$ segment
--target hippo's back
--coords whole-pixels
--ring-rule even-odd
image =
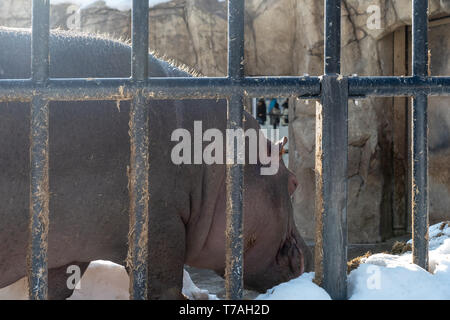
[[[50,155],[50,196],[49,267],[64,265],[73,261],[88,261],[100,258],[120,262],[125,258],[127,248],[128,212],[127,166],[129,162],[128,114],[130,103],[123,100],[119,105],[114,101],[88,101],[68,102],[52,101],[50,105]],[[0,273],[0,287],[11,280],[16,280],[25,274],[25,258],[28,233],[30,168],[29,161],[30,108],[29,103],[3,102],[0,106]],[[52,34],[50,40],[50,77],[75,78],[130,77],[130,47],[120,42],[100,38],[58,32]],[[0,79],[30,78],[30,32],[0,28]],[[156,102],[151,113],[151,125],[158,134],[149,141],[153,145],[168,133],[158,126],[165,121],[166,114],[174,111],[174,104],[169,102]],[[166,76],[187,75],[149,55],[149,68],[151,76]],[[99,258],[98,252],[106,253]]]

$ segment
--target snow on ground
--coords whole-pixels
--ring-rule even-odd
[[[125,300],[129,299],[129,294],[128,290],[129,284],[129,278],[124,267],[108,261],[98,260],[91,263],[81,279],[79,289],[75,289],[72,295],[67,300],[96,300],[100,299],[111,300]]]
[[[395,300],[412,299],[450,299],[450,222],[436,224],[430,227],[429,233],[430,239],[430,250],[429,254],[430,266],[430,273],[412,263],[411,251],[401,255],[381,254],[375,254],[367,258],[363,258],[360,266],[351,272],[348,278],[348,293],[349,299],[391,299]],[[123,267],[107,261],[93,261],[81,279],[81,289],[75,291],[69,299],[128,299],[128,277]],[[315,273],[306,273],[301,276],[288,282],[280,284],[255,298],[261,300],[269,299],[284,300],[330,299],[329,295],[312,281]],[[201,290],[193,283],[188,273],[184,270],[183,293],[191,299],[218,299],[215,295],[209,294],[207,290]],[[26,299],[26,281],[24,277],[12,285],[0,290],[0,299]]]
[[[75,290],[68,300],[129,300],[129,278],[123,266],[108,261],[98,260],[90,263],[80,282],[80,288]],[[184,269],[183,286],[182,293],[191,300],[217,300],[216,295],[209,294],[208,290],[199,289],[192,281],[188,272]],[[27,300],[27,279],[24,277],[8,287],[0,289],[0,300]]]
[[[126,11],[131,9],[131,4],[132,0],[50,0],[50,3],[55,5],[58,4],[69,3],[77,5],[81,8],[85,8],[91,5],[96,2],[100,1],[104,1],[107,7],[121,11]],[[171,0],[149,0],[149,6],[152,7],[160,3],[168,2]],[[223,0],[217,0],[220,1],[225,1]]]
[[[450,222],[434,224],[429,230],[430,244],[429,258],[430,262],[430,273],[412,263],[411,251],[402,255],[376,254],[363,259],[361,265],[350,273],[348,280],[348,293],[349,299],[359,300],[380,299],[398,300],[417,299],[450,299]],[[269,290],[264,294],[257,297],[257,299],[275,299],[279,300],[288,299],[327,299],[331,298],[321,288],[312,282],[313,273],[309,273],[291,281],[279,285]]]
[[[129,278],[124,267],[108,261],[98,260],[91,263],[81,280],[81,288],[76,290],[68,300],[129,300]],[[199,289],[192,281],[188,272],[184,269],[183,288],[182,292],[191,300],[215,300],[218,298],[214,295],[210,295],[208,291]]]
[[[278,285],[267,291],[267,292],[256,297],[255,300],[330,300],[330,297],[324,289],[318,286],[314,283],[312,281],[314,277],[314,273],[313,272],[309,273],[305,273],[301,276],[288,282],[283,283]]]
[[[189,274],[185,269],[184,271],[183,284],[183,288],[182,293],[191,300],[218,300],[217,296],[215,295],[209,294],[208,290],[200,289],[196,286],[192,280]]]

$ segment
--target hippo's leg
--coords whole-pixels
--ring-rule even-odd
[[[67,285],[67,279],[71,274],[66,272],[69,266],[76,265],[80,268],[80,278],[81,278],[89,265],[89,262],[73,262],[66,265],[57,268],[53,268],[49,269],[48,274],[48,280],[49,284],[48,293],[48,300],[63,300],[71,296],[73,292],[73,289],[69,289]]]
[[[172,214],[171,209],[167,207],[163,207],[155,212],[151,213],[149,228],[149,278],[148,299],[178,300],[186,298],[182,295],[183,277],[183,271],[185,256],[185,248],[186,244],[185,237],[185,226],[181,218],[178,214]]]

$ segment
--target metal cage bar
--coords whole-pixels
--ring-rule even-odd
[[[28,281],[29,299],[34,300],[40,300],[47,299],[48,291],[48,260],[47,256],[48,242],[49,217],[49,117],[48,100],[42,98],[39,94],[33,95],[31,102],[30,147],[30,166],[31,170],[30,195],[30,220],[29,224],[30,240],[28,248]],[[31,73],[32,81],[36,87],[44,86],[49,76],[49,17],[50,7],[49,0],[32,0],[32,30]]]
[[[84,79],[61,78],[48,80],[45,87],[39,88],[39,92],[45,99],[65,101],[76,100],[131,100],[138,90],[142,88],[142,93],[145,97],[153,99],[177,99],[226,98],[234,94],[241,94],[248,97],[257,96],[283,97],[296,96],[302,98],[320,98],[321,90],[321,77],[246,77],[238,81],[234,79],[216,77],[206,78],[159,78],[155,77],[139,84],[128,78],[106,78]],[[411,96],[420,93],[425,93],[430,96],[450,96],[450,77],[398,77],[390,76],[364,77],[348,77],[349,98],[363,98],[371,96],[383,97],[402,96]],[[28,79],[0,79],[0,102],[9,101],[31,101],[34,94],[35,83]]]
[[[316,214],[315,279],[316,283],[320,283],[333,299],[346,299],[347,295],[347,181],[348,127],[348,78],[340,75],[340,54],[341,0],[327,0],[325,4],[325,23],[324,66],[325,74],[322,79],[321,100],[316,109]]]
[[[232,141],[233,155],[232,159],[227,159],[226,172],[226,206],[227,210],[226,219],[226,257],[225,278],[226,298],[235,300],[243,298],[243,271],[244,267],[243,252],[243,185],[244,165],[237,162],[238,145]],[[240,0],[228,0],[228,77],[235,81],[240,81],[244,76],[244,1]],[[241,132],[243,137],[243,131],[235,131],[243,128],[243,116],[244,102],[242,94],[237,93],[230,96],[227,100],[227,129],[231,129],[235,132]]]
[[[341,38],[341,0],[336,0],[331,1],[325,0],[324,25],[325,40],[324,55],[324,74],[340,74]]]
[[[411,130],[411,212],[413,219],[413,261],[426,269],[428,265],[428,246],[427,97],[433,95],[450,95],[450,77],[431,77],[428,73],[427,14],[428,0],[413,0],[413,75],[409,77],[342,77],[340,73],[340,38],[341,0],[325,0],[325,24],[324,77],[244,77],[244,0],[228,0],[228,76],[220,78],[148,78],[148,1],[133,0],[132,63],[131,78],[71,79],[49,79],[49,0],[33,0],[32,33],[32,74],[30,79],[0,79],[0,101],[27,101],[31,102],[30,141],[30,240],[27,258],[28,264],[29,294],[31,299],[45,299],[47,295],[47,260],[49,200],[48,150],[49,100],[132,100],[130,119],[131,156],[130,163],[130,252],[132,259],[131,296],[135,299],[146,299],[147,295],[148,188],[148,113],[146,99],[226,98],[228,102],[227,128],[234,129],[242,128],[243,96],[255,96],[320,98],[321,104],[317,111],[317,173],[317,202],[319,225],[316,258],[321,259],[316,265],[320,281],[333,298],[346,298],[344,263],[346,259],[346,212],[347,190],[346,170],[347,164],[347,98],[363,98],[369,96],[413,96]],[[242,245],[243,219],[243,165],[227,165],[227,225],[226,290],[228,299],[241,299],[243,290],[243,249]]]
[[[149,212],[149,178],[148,174],[149,166],[148,107],[140,86],[148,77],[148,44],[149,30],[148,16],[149,6],[148,1],[132,0],[132,37],[131,70],[132,80],[138,84],[138,89],[133,97],[130,112],[130,119],[129,126],[131,151],[130,158],[129,184],[130,200],[130,223],[129,256],[128,263],[131,263],[130,282],[130,299],[141,300],[147,299],[148,291],[148,234]]]
[[[416,93],[412,100],[411,135],[411,147],[412,153],[410,161],[411,169],[411,176],[409,189],[412,197],[409,209],[412,215],[412,222],[413,244],[412,248],[413,262],[428,271],[428,210],[429,206],[428,197],[428,147],[427,136],[428,132],[427,111],[427,94],[423,92]],[[413,54],[412,69],[414,77],[428,77],[428,0],[413,0],[412,13],[412,38]]]

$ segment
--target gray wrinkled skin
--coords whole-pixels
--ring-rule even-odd
[[[83,272],[91,260],[103,259],[124,265],[127,253],[128,216],[129,198],[127,186],[127,169],[130,153],[128,127],[130,103],[122,100],[119,109],[113,101],[91,101],[87,102],[50,102],[50,171],[49,292],[50,299],[62,299],[72,294],[66,287],[66,265],[79,264]],[[150,276],[149,299],[182,299],[181,290],[184,264],[213,270],[222,275],[224,271],[225,245],[225,165],[173,165],[170,159],[171,148],[177,143],[169,141],[172,131],[177,128],[186,128],[192,132],[194,119],[203,121],[203,130],[210,128],[226,129],[226,102],[211,100],[158,101],[149,101],[150,109],[150,193],[149,260]],[[290,196],[298,184],[292,173],[281,162],[279,173],[273,176],[260,176],[258,165],[247,165],[245,173],[244,222],[245,235],[244,280],[247,287],[262,291],[311,269],[311,254],[294,226]],[[5,287],[26,275],[26,252],[28,237],[29,197],[29,103],[0,103],[0,287]],[[119,42],[98,38],[60,33],[51,35],[50,77],[128,77],[130,73],[130,47]],[[30,36],[28,32],[0,28],[0,78],[28,78],[30,74]],[[150,75],[155,76],[189,76],[185,73],[150,55]],[[246,127],[259,127],[254,119],[247,115],[245,123]]]

